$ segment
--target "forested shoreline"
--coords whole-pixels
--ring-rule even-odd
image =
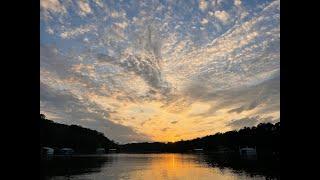
[[[190,140],[183,140],[171,143],[155,142],[131,143],[121,145],[105,137],[103,133],[76,125],[67,125],[56,123],[48,119],[42,114],[40,114],[40,143],[41,147],[50,147],[59,149],[65,147],[73,148],[76,153],[95,153],[97,148],[103,148],[107,150],[111,148],[117,149],[117,152],[130,152],[137,153],[160,152],[191,152],[195,149],[200,149],[205,152],[234,152],[238,151],[240,147],[255,147],[260,154],[275,154],[279,155],[280,149],[280,121],[274,124],[270,123],[262,123],[253,127],[245,127],[239,130],[236,130],[220,133]]]

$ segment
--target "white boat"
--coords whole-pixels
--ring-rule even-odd
[[[49,147],[42,147],[41,152],[42,155],[53,155],[54,153],[54,149]]]

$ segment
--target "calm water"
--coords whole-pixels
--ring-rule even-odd
[[[187,180],[191,179],[212,180],[258,179],[276,179],[279,175],[276,170],[272,169],[275,165],[266,166],[266,162],[259,163],[255,161],[228,161],[226,157],[215,157],[211,155],[187,154],[107,154],[109,155],[95,156],[78,156],[67,159],[55,158],[51,160],[43,162],[42,166],[45,179],[52,180],[62,180],[66,179],[79,180],[111,180],[115,179],[152,180],[160,180],[164,179],[173,180]]]

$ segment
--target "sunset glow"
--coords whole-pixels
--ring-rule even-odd
[[[49,119],[66,124],[76,124],[103,132],[105,136],[120,143],[153,141],[170,142],[190,139],[241,128],[245,126],[253,126],[263,122],[280,122],[280,1],[276,0],[247,1],[239,0],[206,1],[190,0],[148,0],[142,1],[126,0],[41,0],[41,35],[40,58],[41,64],[40,109]],[[169,170],[176,167],[173,156],[167,158],[161,165]]]

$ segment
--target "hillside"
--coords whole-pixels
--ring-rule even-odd
[[[56,148],[61,148],[66,147],[73,148],[76,153],[94,153],[96,150],[96,148],[107,148],[105,149],[117,147],[117,144],[110,140],[101,133],[97,131],[75,125],[68,125],[56,123],[50,120],[46,119],[44,115],[40,114],[40,143],[41,147],[46,146]]]

